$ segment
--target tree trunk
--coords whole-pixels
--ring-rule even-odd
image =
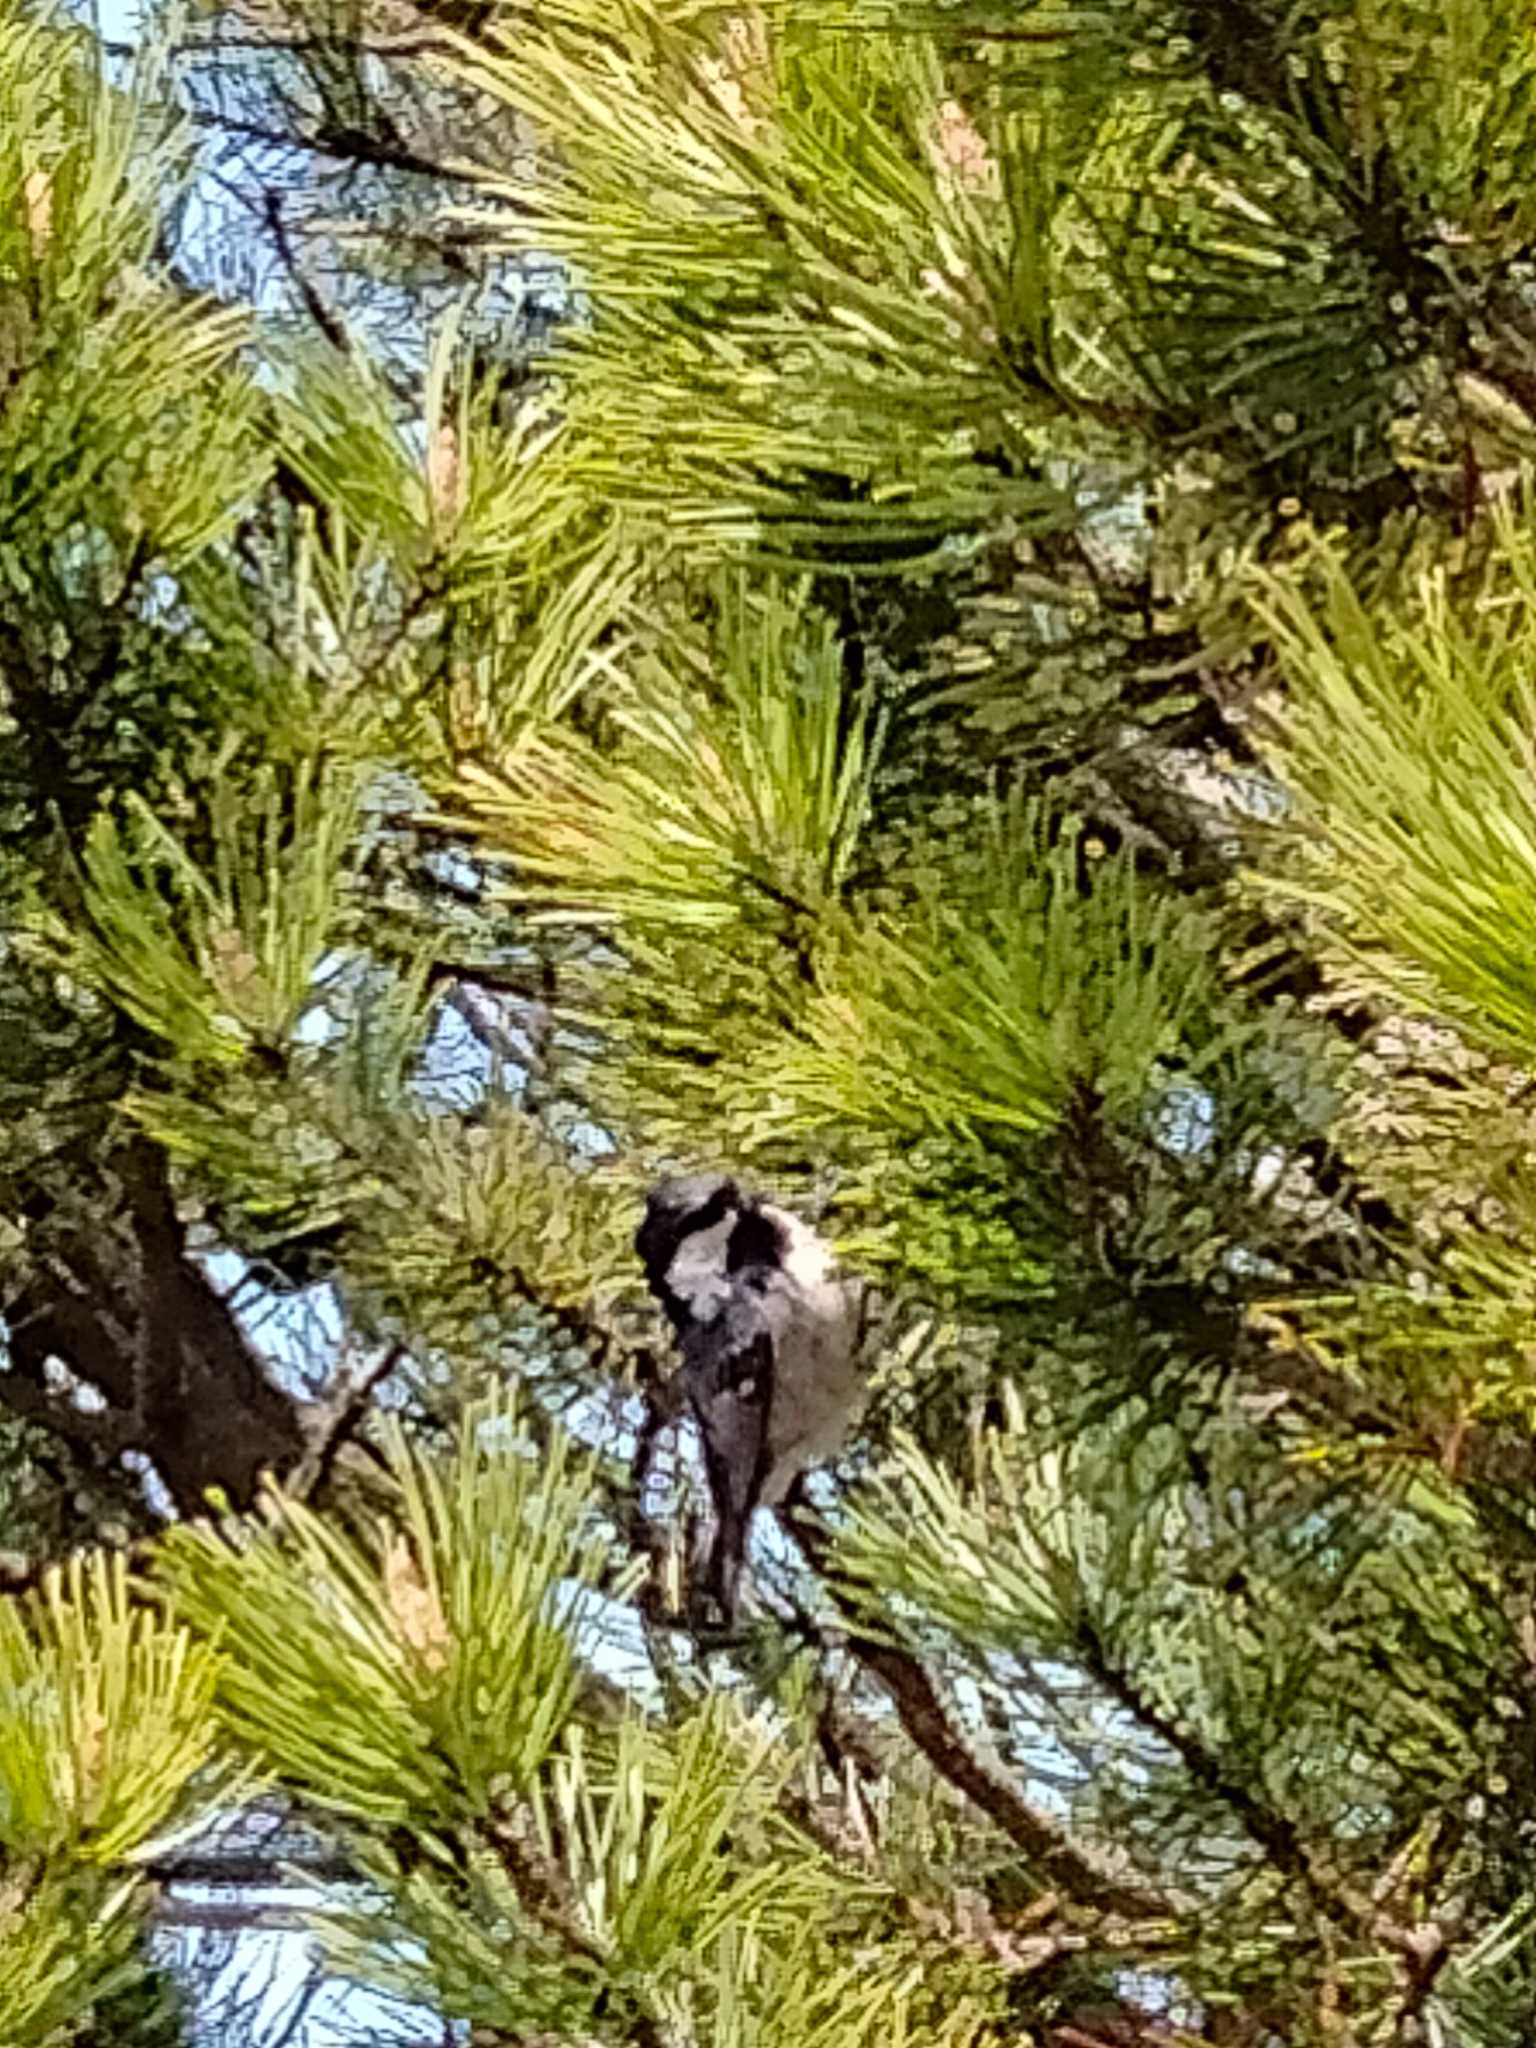
[[[48,1218],[37,1231],[40,1255],[26,1286],[6,1311],[9,1371],[0,1374],[0,1398],[13,1412],[61,1437],[86,1465],[116,1466],[127,1451],[143,1453],[157,1471],[180,1513],[202,1512],[209,1488],[219,1488],[239,1507],[251,1503],[263,1472],[285,1473],[307,1448],[303,1405],[275,1384],[223,1299],[187,1255],[162,1150],[138,1136],[115,1153],[102,1184],[103,1212],[89,1234],[75,1221]],[[89,1410],[51,1384],[45,1368],[54,1358],[105,1404]]]

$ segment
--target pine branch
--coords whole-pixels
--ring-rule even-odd
[[[1174,1718],[1151,1700],[1110,1654],[1107,1643],[1090,1622],[1079,1623],[1076,1648],[1085,1669],[1134,1718],[1178,1756],[1196,1785],[1227,1809],[1276,1873],[1300,1886],[1315,1909],[1343,1931],[1393,1951],[1404,1962],[1411,1986],[1430,1981],[1446,1959],[1447,1943],[1444,1931],[1433,1921],[1409,1925],[1395,1920],[1346,1876],[1333,1870],[1289,1818],[1267,1803],[1249,1783],[1236,1778],[1187,1723]]]
[[[908,1652],[858,1632],[856,1610],[830,1575],[831,1545],[827,1528],[803,1510],[785,1507],[778,1518],[836,1603],[855,1625],[846,1640],[850,1652],[890,1695],[903,1729],[935,1771],[987,1815],[1054,1887],[1079,1903],[1129,1919],[1169,1919],[1182,1908],[1173,1897],[1134,1880],[1097,1851],[1077,1841],[1056,1821],[1031,1803],[976,1755],[954,1726],[925,1667]]]
[[[503,1818],[486,1823],[483,1835],[498,1857],[523,1908],[542,1929],[556,1939],[570,1956],[606,1972],[612,1959],[582,1928],[566,1872]],[[665,2037],[657,2020],[648,2013],[631,2011],[623,2036],[637,2048],[665,2048]]]

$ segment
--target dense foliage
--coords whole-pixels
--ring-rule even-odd
[[[747,2045],[1523,2044],[1536,2028],[1536,1111],[1533,453],[1536,45],[1507,0],[1101,0],[775,0],[732,8],[681,0],[217,0],[155,23],[137,56],[31,7],[0,21],[0,1258],[7,1351],[0,1384],[0,2035],[30,2045],[175,2024],[136,1976],[167,1836],[267,1785],[343,1854],[329,1939],[344,1966],[499,2040]],[[699,1641],[686,1592],[702,1490],[662,1394],[669,1358],[628,1247],[644,1185],[671,1163],[732,1165],[813,1216],[884,1298],[875,1398],[858,1443],[759,1539],[751,1627],[736,1643]]]

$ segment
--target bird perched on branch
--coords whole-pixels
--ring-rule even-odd
[[[804,1470],[834,1454],[862,1413],[865,1396],[862,1350],[867,1297],[861,1285],[840,1275],[829,1251],[809,1226],[791,1213],[746,1193],[731,1178],[716,1174],[668,1180],[652,1190],[634,1243],[649,1284],[675,1328],[682,1357],[682,1387],[699,1423],[716,1524],[707,1582],[728,1623],[735,1622],[749,1523],[756,1506],[784,1501]]]

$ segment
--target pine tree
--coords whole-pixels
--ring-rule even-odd
[[[178,1520],[123,1560],[51,1570],[0,1615],[0,2035],[68,2040],[125,1995],[150,1896],[132,1874],[167,1827],[229,1802],[231,1768],[260,1773],[345,1854],[329,1938],[345,1964],[501,2041],[1150,2044],[1525,2043],[1536,2024],[1531,1923],[1536,1560],[1530,1382],[1532,713],[1530,36],[1518,10],[1390,0],[750,6],[543,0],[529,8],[209,12],[204,43],[108,86],[89,37],[17,14],[0,39],[0,665],[7,702],[4,1006],[8,1534],[39,1561],[87,1535],[151,1529],[124,1454],[156,1468]],[[665,1417],[666,1350],[627,1248],[643,1186],[674,1161],[731,1164],[813,1215],[886,1299],[872,1413],[845,1460],[758,1540],[750,1630],[725,1647],[695,1638],[685,1586],[699,1487]],[[224,126],[366,168],[378,242],[317,284],[285,201],[263,209],[288,296],[249,313],[213,300],[165,239],[194,134]],[[349,1358],[324,1388],[260,1346],[192,1255],[220,1246],[282,1289],[336,1288]],[[563,266],[562,316],[525,366],[498,328],[532,259]],[[402,340],[368,325],[451,284],[457,254],[477,292]],[[473,1088],[449,1085],[454,1032],[478,1049]]]

